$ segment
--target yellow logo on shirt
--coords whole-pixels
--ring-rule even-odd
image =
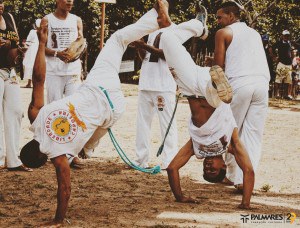
[[[60,118],[55,119],[52,124],[52,129],[54,130],[55,134],[62,137],[68,135],[70,131],[70,125],[67,119],[62,117],[58,117]]]
[[[46,119],[45,124],[45,130],[47,135],[54,141],[58,143],[63,144],[70,142],[75,138],[78,132],[78,127],[82,129],[82,131],[86,130],[87,129],[85,124],[82,120],[80,116],[76,111],[76,109],[73,104],[70,103],[68,104],[69,110],[64,110],[62,109],[51,112]]]
[[[52,140],[60,144],[64,144],[72,141],[76,136],[78,132],[78,126],[75,120],[72,116],[69,111],[65,110],[58,110],[51,112],[46,119],[45,124],[45,129],[46,133],[51,139]]]

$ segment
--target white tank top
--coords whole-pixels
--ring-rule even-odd
[[[225,72],[227,76],[230,80],[234,78],[246,76],[252,76],[259,77],[263,76],[269,83],[270,76],[266,57],[262,42],[261,37],[258,32],[253,29],[249,27],[243,22],[237,22],[228,26],[233,32],[233,39],[226,52],[225,68]]]
[[[61,51],[69,47],[72,42],[78,38],[78,31],[77,24],[78,16],[69,13],[65,20],[61,20],[57,18],[52,13],[45,16],[48,18],[48,37],[47,48],[57,51]],[[79,59],[74,62],[70,63],[65,63],[56,57],[50,56],[46,56],[47,66],[47,75],[65,76],[68,75],[79,75],[81,72],[81,64]]]
[[[156,59],[152,57],[150,52],[146,52],[146,55],[142,65],[141,70],[139,81],[139,90],[157,91],[166,92],[171,92],[176,93],[176,84],[170,71],[166,61],[160,58]],[[155,40],[158,34],[164,31],[169,28],[177,26],[174,24],[170,26],[170,27],[158,30],[150,34],[148,40],[147,45],[153,46]]]

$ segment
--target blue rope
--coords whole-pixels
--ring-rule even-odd
[[[125,163],[129,166],[134,169],[145,173],[156,174],[160,172],[161,170],[159,165],[158,167],[158,165],[152,168],[143,168],[134,164],[127,156],[118,143],[115,137],[110,128],[108,128],[108,132],[111,140],[116,150],[120,157],[123,161]],[[103,87],[99,86],[99,87],[103,92],[107,98],[111,108],[114,112],[114,107],[112,101],[111,101],[107,92]]]

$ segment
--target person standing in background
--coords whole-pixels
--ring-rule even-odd
[[[26,45],[28,48],[28,49],[25,54],[24,61],[23,59],[24,73],[24,79],[28,79],[28,82],[25,88],[31,88],[32,77],[33,67],[39,43],[37,35],[37,29],[40,25],[41,21],[41,19],[37,19],[33,25],[33,28],[29,33],[26,40]]]
[[[161,34],[166,30],[177,25],[173,24],[172,25],[149,34],[148,41],[146,44],[142,39],[132,43],[138,50],[139,54],[143,61],[139,81],[138,106],[136,140],[136,161],[138,165],[144,168],[149,167],[150,142],[151,140],[151,124],[153,119],[154,113],[157,113],[159,120],[162,140],[164,138],[175,107],[176,99],[176,84],[165,60],[164,53],[159,47]],[[176,120],[172,124],[167,136],[162,154],[162,169],[166,169],[178,151],[178,137]]]
[[[279,93],[279,86],[283,83],[285,87],[286,89],[287,87],[287,96],[283,95],[285,99],[290,100],[294,99],[293,98],[291,92],[292,94],[292,46],[290,40],[290,33],[287,29],[282,32],[282,36],[280,40],[274,45],[273,49],[278,51],[278,58],[272,51],[272,56],[273,58],[277,63],[275,85],[275,95],[277,98],[281,98],[280,94]]]
[[[262,142],[263,134],[268,107],[268,94],[270,75],[268,64],[261,37],[259,33],[239,20],[240,16],[240,8],[233,2],[226,2],[221,5],[216,14],[218,23],[223,28],[218,30],[215,37],[215,48],[214,63],[225,69],[225,73],[228,78],[233,91],[233,98],[231,104],[231,108],[239,130],[239,134],[240,138],[243,143],[250,158],[254,171],[256,171],[260,161],[262,150]],[[235,159],[231,154],[227,153],[225,161],[227,166],[227,172],[226,177],[228,182],[233,182],[241,191],[243,188],[243,175],[242,171],[238,166]]]
[[[0,169],[4,169],[6,164],[8,171],[32,171],[32,169],[28,168],[22,164],[21,160],[18,158],[19,154],[19,144],[21,125],[22,115],[23,115],[21,99],[21,95],[19,83],[14,66],[16,65],[16,61],[18,57],[18,44],[19,38],[14,19],[10,13],[5,13],[3,0],[0,0],[0,102],[1,106],[0,111]],[[3,136],[4,132],[5,144],[6,148],[4,150]]]
[[[56,0],[56,9],[54,13],[46,15],[43,19],[48,25],[48,40],[46,46],[46,79],[47,101],[49,103],[61,99],[65,96],[71,95],[76,91],[80,84],[81,66],[80,58],[73,62],[69,62],[70,58],[69,54],[65,50],[70,46],[73,41],[75,41],[83,36],[83,27],[81,18],[75,15],[70,13],[73,6],[73,0]],[[68,158],[71,166],[75,166],[80,164],[79,158],[70,156]]]

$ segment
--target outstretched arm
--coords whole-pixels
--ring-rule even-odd
[[[181,189],[180,182],[179,169],[185,165],[189,160],[192,155],[194,155],[193,150],[192,140],[190,139],[179,151],[172,161],[169,165],[167,169],[169,184],[177,202],[190,203],[197,203],[197,201],[196,200],[189,197],[184,196]]]
[[[231,144],[229,149],[234,155],[237,163],[242,170],[243,172],[243,195],[242,202],[239,207],[243,209],[249,209],[250,207],[250,201],[252,193],[254,186],[255,175],[254,172],[250,159],[242,143],[239,138],[237,128],[235,128],[232,135]]]
[[[44,85],[46,72],[45,51],[45,47],[47,40],[47,35],[48,31],[47,26],[47,21],[43,20],[41,21],[41,25],[37,32],[39,40],[39,45],[34,65],[33,72],[32,80],[33,86],[32,99],[28,109],[28,116],[31,124],[34,121],[38,114],[40,109],[44,106]]]

